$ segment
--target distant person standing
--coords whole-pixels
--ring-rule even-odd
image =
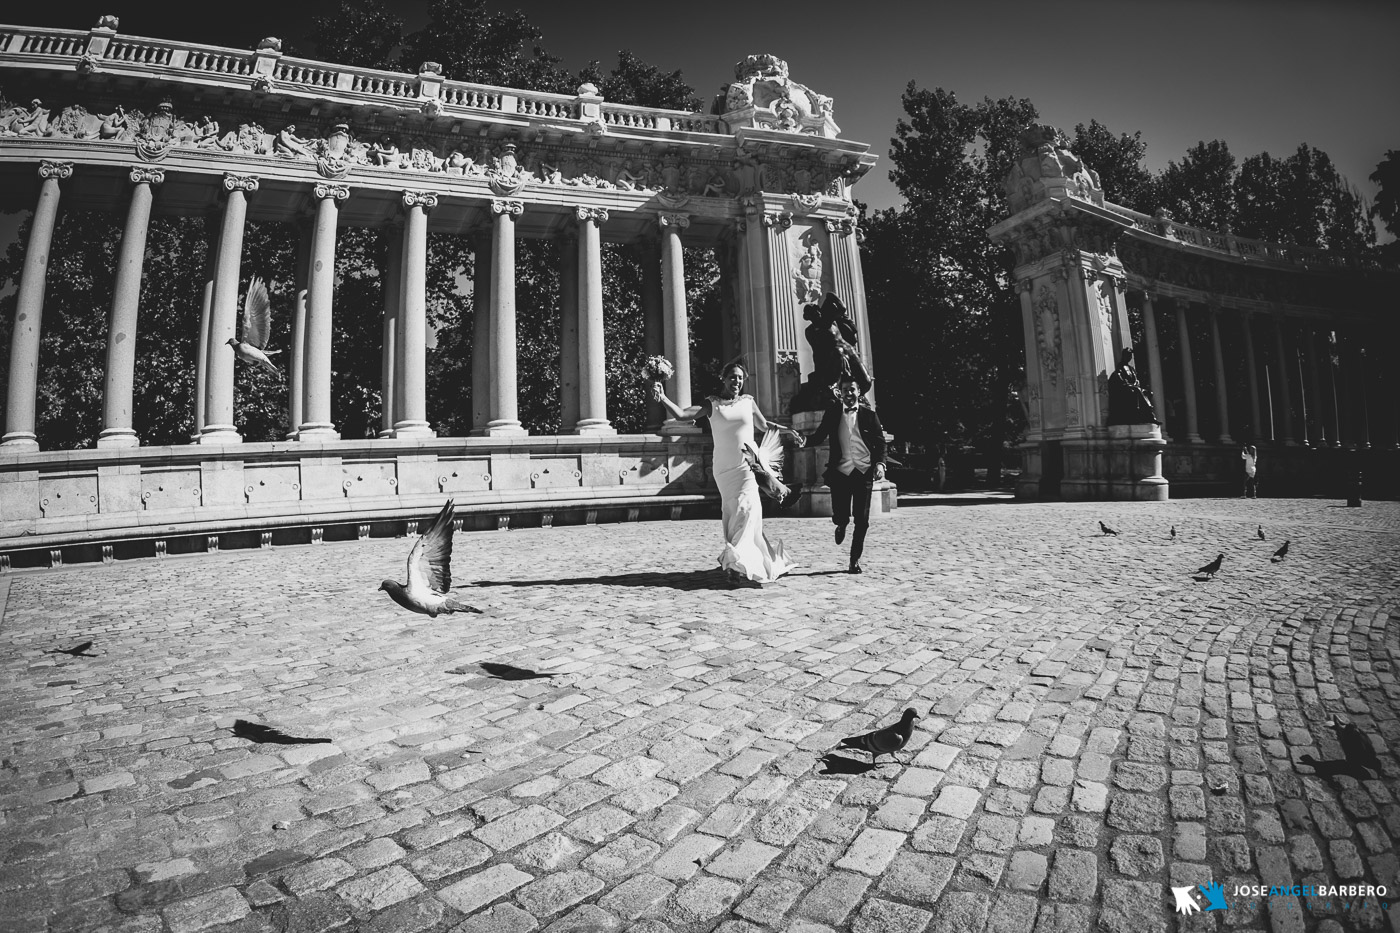
[[[1257,498],[1257,472],[1258,458],[1256,448],[1252,445],[1245,445],[1242,449],[1241,458],[1244,465],[1244,498]]]

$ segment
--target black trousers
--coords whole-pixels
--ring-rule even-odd
[[[870,509],[875,471],[873,466],[865,472],[854,468],[849,476],[833,469],[829,482],[832,497],[833,523],[839,527],[845,527],[854,515],[854,530],[851,546],[850,559],[852,563],[858,562],[863,552],[864,541],[869,524]]]

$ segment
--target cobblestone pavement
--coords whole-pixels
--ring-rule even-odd
[[[768,527],[810,566],[765,589],[728,589],[715,569],[718,521],[663,522],[458,534],[455,577],[485,614],[432,620],[402,613],[375,587],[402,572],[409,540],[391,538],[0,577],[0,930],[554,931],[1051,933],[1188,930],[1400,930],[1400,760],[1400,571],[1400,504],[1368,503],[1360,511],[1314,500],[1198,500],[1155,504],[997,504],[907,508],[873,527],[862,577],[850,576],[825,520],[776,519]],[[822,759],[840,738],[892,720],[909,705],[924,715],[900,761],[872,768],[855,752]],[[1341,760],[1331,715],[1349,717],[1374,740],[1384,775],[1319,777],[1299,757]],[[1237,896],[1237,885],[1386,885],[1389,896]],[[1220,881],[1229,909],[1177,915],[1171,887]],[[238,717],[332,744],[258,744],[232,734]],[[44,653],[91,639],[96,658]],[[1220,552],[1224,567],[1212,581],[1190,573]],[[1285,538],[1291,553],[1277,564],[1268,558]]]

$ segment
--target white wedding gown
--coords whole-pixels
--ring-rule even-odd
[[[781,542],[770,542],[763,533],[760,493],[753,473],[742,452],[746,444],[752,447],[754,435],[754,401],[749,395],[742,395],[728,401],[713,397],[709,398],[712,409],[710,421],[713,437],[713,474],[722,499],[722,527],[725,543],[719,559],[722,568],[759,583],[772,583],[795,566],[787,557]]]

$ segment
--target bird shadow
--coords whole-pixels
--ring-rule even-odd
[[[1325,779],[1332,780],[1339,776],[1347,776],[1352,777],[1359,781],[1371,780],[1371,772],[1367,767],[1344,758],[1340,759],[1317,759],[1307,753],[1299,757],[1299,763],[1312,767],[1314,774]]]
[[[860,761],[836,754],[829,753],[818,758],[826,767],[817,773],[825,775],[840,774],[852,775],[868,773],[876,767],[873,763]]]
[[[553,678],[554,674],[537,672],[533,670],[495,662],[484,662],[479,665],[482,671],[493,678],[502,680],[515,681]]]
[[[286,745],[331,743],[333,739],[321,737],[298,737],[287,734],[276,728],[239,719],[234,722],[233,731],[234,736],[258,743]]]
[[[845,570],[833,569],[831,570],[813,571],[805,573],[795,574],[791,574],[791,576],[813,577],[833,575],[848,576],[850,571]]]
[[[473,587],[584,586],[588,585],[667,588],[683,590],[728,590],[734,588],[722,571],[716,569],[688,572],[640,572],[621,574],[563,578],[520,580],[477,581]]]
[[[1193,575],[1192,578],[1195,583],[1203,583],[1214,582],[1214,577],[1203,575]]]
[[[88,650],[93,646],[93,641],[88,641],[70,648],[60,648],[47,650],[43,653],[52,654],[62,654],[74,657],[96,657],[99,655]]]

